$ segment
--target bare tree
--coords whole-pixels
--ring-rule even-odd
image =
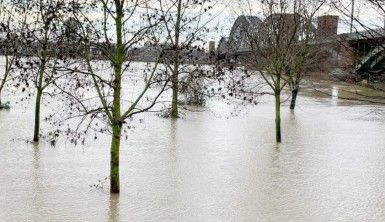
[[[59,70],[73,75],[66,87],[61,87],[62,91],[66,93],[70,106],[66,119],[80,119],[74,130],[69,129],[65,132],[69,135],[74,134],[74,141],[80,138],[76,135],[86,135],[91,130],[111,134],[110,185],[110,193],[120,193],[119,153],[122,134],[129,129],[128,121],[135,115],[149,111],[156,106],[158,100],[168,85],[168,76],[160,71],[159,62],[163,52],[163,48],[159,52],[155,63],[145,66],[143,73],[140,72],[141,68],[134,68],[137,64],[133,63],[133,52],[146,41],[159,42],[156,29],[159,22],[151,9],[146,7],[148,2],[144,1],[108,0],[91,1],[79,2],[78,13],[72,16],[80,26],[76,34],[81,41],[80,45],[80,55],[72,66],[65,66]],[[88,12],[102,12],[97,15]]]
[[[203,36],[210,30],[208,25],[212,18],[217,15],[212,14],[213,8],[216,4],[216,1],[208,0],[200,0],[196,1],[184,0],[159,0],[158,12],[161,17],[163,27],[167,40],[167,55],[162,62],[167,66],[170,71],[172,89],[171,118],[178,118],[178,96],[180,89],[179,85],[182,77],[190,78],[189,75],[194,73],[189,70],[188,66],[202,61],[202,53],[196,57],[193,53],[198,53],[203,51],[203,48],[199,46],[204,44]]]
[[[242,39],[241,44],[245,48],[250,51],[252,57],[240,58],[251,67],[258,70],[263,79],[273,92],[275,99],[275,113],[276,141],[281,143],[281,94],[285,87],[291,86],[293,94],[293,109],[295,104],[295,99],[299,89],[299,85],[303,75],[303,68],[309,55],[309,48],[308,44],[311,40],[313,31],[312,20],[315,14],[323,4],[323,1],[318,2],[315,7],[309,7],[315,3],[312,1],[290,0],[269,0],[260,2],[265,18],[263,21],[249,25],[247,30],[242,31],[246,37]],[[235,41],[231,38],[230,41]]]
[[[314,1],[304,0],[297,3],[297,12],[300,16],[300,20],[298,25],[299,35],[299,40],[296,44],[297,52],[294,54],[292,54],[291,64],[287,65],[285,73],[289,76],[289,84],[291,91],[291,96],[290,109],[293,110],[295,109],[297,98],[300,88],[301,83],[308,70],[309,66],[310,66],[317,61],[314,60],[318,50],[310,43],[314,43],[316,40],[315,32],[315,28],[313,25],[313,21],[317,12],[326,4],[326,0]]]
[[[0,42],[0,47],[1,53],[5,58],[4,70],[0,79],[0,109],[7,108],[2,102],[1,95],[6,85],[6,83],[12,80],[12,71],[14,64],[16,60],[17,52],[17,38],[12,27],[11,26],[11,22],[13,22],[11,8],[1,0],[0,5],[0,33],[2,34]]]
[[[39,142],[40,127],[41,105],[43,97],[47,88],[53,84],[61,75],[54,70],[60,53],[57,49],[57,43],[59,42],[60,30],[59,30],[61,18],[68,12],[65,0],[24,0],[22,1],[12,0],[12,6],[16,9],[16,13],[19,18],[18,25],[20,40],[22,50],[20,53],[24,56],[20,60],[18,64],[23,73],[19,76],[21,82],[25,84],[28,89],[31,81],[34,87],[36,96],[35,101],[35,113],[33,142]]]

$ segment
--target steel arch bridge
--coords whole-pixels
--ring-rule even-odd
[[[250,43],[250,39],[253,35],[257,33],[263,22],[256,16],[244,16],[242,15],[237,18],[232,27],[230,33],[228,40],[229,48],[230,46],[230,51],[233,53],[246,52],[251,50]]]
[[[317,39],[316,34],[318,27],[314,26],[314,39],[309,44],[321,51],[326,51],[339,54],[339,56],[335,58],[337,64],[339,60],[350,59],[354,61],[349,69],[357,74],[362,76],[383,73],[385,73],[385,29],[376,29],[353,33],[336,34],[323,39]],[[260,35],[261,32],[264,32],[264,24],[273,20],[282,15],[272,15],[263,20],[262,20],[256,16],[246,16],[242,15],[236,19],[227,38],[222,38],[218,47],[218,57],[225,58],[233,58],[239,56],[249,57],[252,53],[250,43],[254,35]],[[353,50],[354,58],[347,58],[341,53],[341,49],[347,45],[349,50]],[[285,16],[290,16],[290,14],[286,14]]]

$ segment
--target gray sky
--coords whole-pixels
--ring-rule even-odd
[[[221,36],[228,36],[233,23],[238,16],[244,14],[250,15],[251,14],[256,15],[263,18],[263,13],[258,0],[253,0],[252,11],[254,12],[250,12],[249,8],[246,3],[246,0],[232,0],[226,4],[225,3],[219,4],[217,8],[215,9],[216,13],[221,13],[214,19],[210,25],[214,27],[218,25],[219,29],[213,32],[208,36],[208,40],[212,40],[219,41]],[[384,15],[381,15],[378,11],[371,7],[367,0],[356,0],[355,11],[355,15],[361,22],[370,27],[384,27]],[[342,12],[327,6],[322,8],[322,10],[316,15],[319,16],[329,14],[336,15],[340,16],[339,30],[337,31],[340,33],[349,32],[350,23],[350,19],[342,13]],[[339,8],[347,13],[348,13],[351,8],[351,0],[343,0],[342,7]],[[358,23],[355,23],[355,27],[359,30],[364,29],[361,27],[359,27]]]
[[[259,3],[262,0],[218,0],[218,2],[211,13],[211,16],[207,15],[202,19],[210,20],[209,26],[211,27],[211,32],[203,36],[206,41],[215,40],[217,43],[222,36],[228,36],[233,23],[239,15],[245,14],[248,15],[256,15],[263,18],[263,11]],[[371,7],[367,0],[356,0],[355,16],[366,25],[372,27],[384,27],[384,16],[372,7]],[[349,30],[349,18],[345,16],[338,10],[326,6],[316,15],[318,16],[327,14],[340,15],[339,33],[348,32]],[[346,13],[348,13],[351,6],[351,0],[343,0],[343,6],[339,9],[345,9]],[[250,1],[252,5],[245,4]],[[94,15],[96,19],[99,15]],[[360,27],[356,26],[360,31]],[[214,18],[210,17],[214,15]]]

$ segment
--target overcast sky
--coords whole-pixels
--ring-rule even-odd
[[[207,41],[216,40],[217,44],[221,37],[227,37],[233,24],[237,17],[243,14],[248,15],[255,15],[263,19],[263,11],[260,4],[261,0],[217,0],[217,3],[214,8],[211,16],[206,15],[206,20],[210,20],[209,27],[211,27],[211,32],[206,34],[206,36],[201,36]],[[384,17],[368,3],[368,0],[356,0],[355,16],[366,25],[372,27],[384,27]],[[339,33],[349,32],[349,18],[339,11],[327,6],[322,8],[316,16],[319,16],[327,14],[338,15],[340,16]],[[342,0],[344,5],[339,8],[344,10],[348,14],[351,7],[351,0]],[[356,28],[362,30],[356,22]],[[251,3],[250,7],[246,3],[249,1]],[[154,7],[156,7],[158,3],[154,3]],[[320,0],[314,0],[315,2]]]
[[[248,15],[252,14],[263,18],[263,13],[258,0],[253,0],[252,11],[251,13],[246,4],[246,0],[229,0],[226,2],[224,1],[216,7],[215,12],[219,15],[214,19],[210,25],[219,27],[218,31],[212,33],[208,36],[209,40],[219,41],[221,36],[228,36],[233,23],[238,16],[244,14]],[[379,13],[378,11],[371,7],[367,0],[356,0],[355,11],[355,16],[362,22],[366,25],[373,27],[384,27],[384,16]],[[316,15],[319,16],[327,14],[338,15],[340,16],[339,28],[338,32],[340,33],[349,32],[350,22],[349,18],[339,11],[330,7],[326,6]],[[339,9],[345,9],[347,14],[351,8],[351,0],[343,0],[343,6]],[[358,30],[364,29],[356,23],[354,24]]]

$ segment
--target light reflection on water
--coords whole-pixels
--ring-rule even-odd
[[[0,112],[0,191],[0,221],[223,221],[348,221],[385,220],[385,127],[382,112],[372,113],[374,106],[335,106],[335,97],[322,99],[300,96],[296,112],[290,112],[287,106],[283,106],[283,144],[274,144],[274,124],[273,105],[268,101],[251,108],[237,117],[219,119],[213,112],[226,116],[231,108],[212,103],[212,112],[187,113],[184,119],[173,121],[149,115],[143,117],[145,121],[130,133],[127,140],[122,143],[121,166],[122,194],[110,196],[108,186],[104,179],[109,174],[109,141],[108,136],[90,142],[85,146],[75,146],[63,141],[54,148],[44,143],[36,146],[14,139],[30,137],[32,132],[31,120],[32,108],[26,111],[19,105],[14,105],[13,110]],[[99,184],[103,189],[89,187],[94,184]]]

